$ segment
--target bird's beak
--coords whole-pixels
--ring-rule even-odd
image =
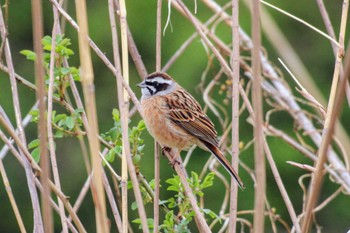
[[[146,85],[145,81],[143,81],[140,83],[136,85],[141,88],[145,88],[146,86]]]

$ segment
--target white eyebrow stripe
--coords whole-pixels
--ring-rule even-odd
[[[152,82],[165,83],[169,85],[172,83],[172,80],[167,80],[161,77],[156,77],[149,80],[149,82]]]

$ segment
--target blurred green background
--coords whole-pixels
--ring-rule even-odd
[[[326,99],[328,97],[334,66],[334,58],[329,41],[297,22],[270,9],[267,9],[281,28],[283,32],[308,69]],[[24,49],[33,49],[30,1],[10,1],[8,20],[9,39],[16,73],[34,83],[33,63],[18,52]],[[130,29],[148,72],[153,72],[155,68],[156,0],[147,1],[127,0],[127,17]],[[73,204],[86,178],[86,172],[77,140],[73,138],[57,140],[57,156],[63,190]],[[203,71],[207,65],[208,57],[198,37],[176,62],[168,72],[203,104],[202,96],[197,87]],[[292,149],[279,139],[269,137],[268,141],[286,187],[298,214],[302,207],[302,193],[298,184],[298,178],[306,172],[286,164],[286,161],[296,161],[300,163],[311,163],[304,156]],[[113,126],[111,114],[113,108],[117,108],[117,96],[115,80],[112,74],[92,51],[95,76],[97,106],[100,132],[105,132]],[[111,35],[110,31],[107,1],[88,0],[88,11],[90,36],[104,53],[112,60]],[[10,153],[3,161],[19,208],[28,230],[32,229],[32,211],[24,171]],[[317,219],[324,232],[345,232],[350,229],[350,197],[342,194],[317,215]],[[164,65],[185,40],[194,32],[194,28],[174,9],[171,11],[171,25],[162,38],[162,64]],[[294,1],[275,1],[271,2],[307,21],[324,31],[325,29],[316,2]],[[0,231],[3,233],[19,231],[2,179],[0,179]],[[278,214],[289,224],[292,223],[269,168],[267,165],[267,197]],[[10,83],[6,73],[0,71],[0,102],[14,125],[15,122]],[[146,131],[143,135],[146,144],[145,155],[142,159],[141,171],[149,181],[153,176],[153,140]],[[216,180],[214,187],[209,188],[205,195],[206,207],[218,213],[224,193],[222,183]],[[241,176],[248,188],[239,194],[239,209],[254,209],[253,183],[248,174],[242,170]],[[78,213],[88,232],[95,232],[92,201],[89,194]],[[35,93],[19,83],[19,90],[22,114],[26,115],[35,101]],[[166,159],[161,159],[161,198],[166,199],[172,194],[165,191],[166,185],[164,181],[174,174]],[[210,154],[197,149],[187,168],[199,173],[204,165]],[[338,35],[342,1],[326,2],[333,25]],[[284,113],[278,113],[271,119],[274,125],[292,134],[293,124],[291,117]],[[69,60],[70,64],[79,67],[77,32],[67,23],[65,35],[72,40],[72,49],[77,53]],[[241,141],[247,144],[252,138],[252,128],[246,121],[247,114],[245,112],[240,119],[242,124],[240,132]],[[48,0],[44,2],[45,35],[50,35],[52,28],[52,7]],[[240,15],[240,25],[249,35],[251,20],[248,9],[241,2]],[[130,85],[140,98],[140,94],[135,84],[141,80],[130,59]],[[278,66],[277,55],[263,34],[262,41],[271,62]],[[199,0],[197,15],[203,21],[207,20],[213,13]],[[324,183],[322,201],[338,187],[326,178]],[[341,120],[348,133],[350,132],[350,112],[346,102]],[[252,168],[254,164],[252,148],[241,153],[241,159]],[[226,26],[220,25],[217,30],[222,39],[227,42],[231,40],[231,32]],[[37,138],[36,125],[32,122],[26,129],[27,142]],[[75,18],[74,0],[68,2],[68,12]],[[165,0],[163,6],[163,27],[167,14],[167,8]],[[113,165],[119,174],[120,168],[120,161],[116,160]],[[131,119],[131,125],[136,124],[141,118],[137,116]],[[61,231],[57,214],[55,232]],[[211,72],[215,74],[219,67],[215,61]],[[136,219],[137,211],[130,211],[130,219]],[[150,218],[153,206],[149,204],[146,209]],[[209,111],[208,116],[218,125],[214,115]],[[194,10],[193,1],[186,1],[190,9]],[[271,226],[266,220],[266,232],[271,232]],[[251,220],[253,216],[242,216]],[[216,1],[222,5],[226,1]],[[292,90],[296,84],[291,82]],[[223,130],[218,128],[219,135]],[[224,175],[229,176],[220,168]],[[284,230],[279,226],[279,232]],[[137,226],[133,225],[136,233]],[[115,230],[113,223],[111,230]]]

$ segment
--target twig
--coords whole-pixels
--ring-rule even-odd
[[[279,189],[292,221],[297,233],[301,233],[301,229],[298,221],[297,216],[292,203],[290,199],[284,184],[282,180],[275,162],[272,156],[272,154],[265,138],[264,143],[264,148],[266,156],[270,166],[276,182]]]
[[[120,183],[121,185],[121,190],[122,196],[121,194],[122,214],[122,233],[126,233],[128,228],[128,203],[127,182],[128,178],[127,173],[127,167],[126,156],[129,156],[129,154],[126,155],[126,151],[128,146],[129,145],[124,143],[125,139],[124,130],[123,131],[122,138],[123,142],[122,155],[122,174]],[[118,72],[118,76],[122,76],[121,73],[120,55],[118,43],[118,37],[116,27],[114,11],[115,6],[112,0],[109,0],[109,14],[112,33],[113,51],[114,64],[117,69],[115,70]],[[125,108],[123,108],[123,103],[122,99],[124,98],[123,95],[124,90],[123,89],[120,80],[116,76],[117,80],[118,100],[119,106],[121,113],[121,119],[123,120],[125,116]],[[125,121],[122,122],[122,128],[127,127],[125,125]]]
[[[252,55],[252,74],[254,78],[253,81],[253,90],[252,94],[254,114],[254,136],[255,140],[254,147],[254,154],[255,164],[256,180],[254,210],[254,225],[253,229],[255,233],[263,232],[264,226],[264,207],[265,209],[264,201],[266,190],[266,182],[265,163],[263,136],[263,115],[262,102],[261,79],[260,50],[261,46],[260,29],[260,4],[259,0],[252,1],[251,15],[252,13],[252,38],[253,42]]]
[[[316,165],[316,170],[312,177],[310,185],[309,192],[306,204],[305,214],[303,220],[303,224],[302,228],[303,232],[308,232],[310,227],[312,211],[318,199],[322,184],[323,180],[323,176],[322,172],[323,166],[327,158],[327,155],[329,151],[329,147],[332,139],[335,125],[341,106],[344,96],[345,88],[347,80],[350,76],[350,49],[348,49],[346,55],[345,60],[345,64],[343,76],[338,83],[338,76],[334,76],[333,79],[332,87],[329,99],[329,104],[327,110],[327,114],[324,127],[322,139],[319,151],[318,158]],[[344,35],[345,27],[342,27],[346,22],[342,21],[341,29],[340,35]],[[343,10],[347,11],[349,3],[348,1],[347,4],[343,6]],[[335,68],[334,75],[338,74],[337,73],[337,68]],[[342,44],[343,38],[340,39],[340,44]]]
[[[127,37],[128,33],[127,28],[126,12],[125,0],[120,0],[119,2],[121,34],[122,54],[122,69],[119,65],[118,69],[123,71],[123,76],[121,76],[120,72],[117,72],[116,76],[118,80],[118,98],[119,108],[121,112],[122,140],[123,145],[122,156],[122,187],[124,184],[126,189],[127,187],[127,183],[123,184],[123,182],[127,182],[127,168],[128,170],[132,181],[135,198],[138,205],[138,212],[141,220],[142,230],[144,233],[148,233],[149,231],[147,222],[147,218],[143,202],[139,185],[136,174],[135,168],[131,157],[129,141],[128,133],[129,97],[128,92],[124,90],[128,85],[129,74],[128,51],[128,41]],[[127,189],[123,193],[123,188],[122,191],[122,198],[125,204],[127,202],[126,197],[123,196],[127,194]],[[127,232],[126,223],[123,223],[123,232]],[[128,211],[124,209],[128,207],[127,205],[123,204],[123,209],[123,211]],[[124,89],[121,84],[120,80],[125,82]],[[123,221],[127,222],[128,218],[124,219],[124,217],[128,217],[123,215]],[[131,90],[130,94],[135,95]],[[116,63],[120,65],[120,62]]]
[[[232,152],[232,165],[238,173],[239,144],[239,90],[240,74],[240,50],[239,27],[239,0],[232,0],[232,50],[231,65],[233,74],[232,85],[232,127],[231,125],[232,133],[232,138],[231,142]],[[236,232],[237,212],[238,192],[238,188],[237,183],[231,177],[230,200],[230,210],[229,225],[228,232],[232,233]]]
[[[154,146],[154,178],[155,184],[154,188],[153,211],[154,211],[153,216],[154,227],[153,231],[154,233],[158,233],[159,231],[159,207],[160,185],[160,162],[159,149],[159,145],[157,141],[155,141]],[[158,0],[157,3],[157,14],[156,19],[157,17],[156,30],[156,71],[160,71],[161,69],[161,48],[162,48],[161,44],[162,40],[161,41],[162,31],[161,33],[162,22],[161,18],[162,14],[162,0]]]
[[[32,158],[29,152],[20,139],[10,125],[11,124],[6,124],[6,120],[4,118],[3,113],[0,113],[0,122],[8,132],[24,155],[23,156],[15,150],[14,146],[11,143],[5,136],[1,130],[0,131],[0,135],[1,139],[5,142],[12,152],[21,163],[24,167],[26,163],[26,162],[30,164],[31,168],[35,170],[39,175],[41,174],[41,170],[40,168]],[[61,199],[61,200],[64,204],[67,210],[72,216],[72,218],[79,231],[79,232],[86,233],[86,231],[81,223],[80,219],[77,216],[66,197],[50,180],[49,183],[50,188],[57,197]],[[34,180],[34,175],[31,170],[31,176]]]
[[[7,193],[13,210],[19,227],[21,233],[26,233],[26,230],[21,216],[14,197],[13,194],[11,186],[7,176],[6,171],[3,164],[2,160],[0,158],[0,171],[4,184],[5,188]]]
[[[110,203],[110,204],[113,214],[116,224],[118,231],[118,232],[122,232],[122,223],[119,211],[118,210],[115,199],[114,198],[113,193],[109,184],[109,182],[105,173],[103,173],[103,180],[106,193],[108,199]]]
[[[47,116],[47,134],[50,154],[52,170],[55,184],[60,190],[61,188],[59,174],[56,157],[55,147],[54,140],[52,125],[51,120],[52,122],[52,117],[53,103],[52,99],[54,90],[54,80],[55,78],[54,73],[56,53],[56,37],[58,33],[59,29],[59,20],[57,8],[53,8],[54,18],[54,22],[52,34],[52,44],[50,58],[49,81],[48,99]],[[58,204],[60,212],[60,216],[62,225],[62,233],[68,233],[68,229],[66,219],[63,203],[58,199]]]
[[[82,83],[84,96],[86,104],[87,115],[89,122],[89,127],[87,130],[90,150],[92,161],[92,165],[93,173],[91,187],[92,194],[95,206],[96,224],[96,231],[99,233],[103,233],[108,231],[108,225],[107,221],[105,199],[103,185],[101,160],[98,154],[100,150],[99,142],[97,137],[98,131],[95,97],[94,86],[94,80],[90,50],[88,42],[88,30],[86,4],[85,0],[76,0],[76,11],[78,22],[80,29],[78,32],[79,45]]]
[[[22,120],[17,85],[15,77],[15,73],[10,49],[9,45],[9,41],[7,39],[7,33],[1,7],[0,9],[0,28],[2,40],[5,44],[4,47],[5,57],[8,68],[11,85],[12,94],[13,98],[13,104],[15,113],[15,117],[18,131],[18,135],[23,144],[26,145],[26,141],[25,134],[22,124]],[[20,150],[20,154],[24,162],[24,166],[26,175],[27,183],[30,195],[33,210],[34,228],[33,230],[39,233],[44,232],[43,225],[40,208],[40,205],[37,192],[31,170],[30,165],[25,158],[24,151]],[[2,123],[7,124],[5,121]]]
[[[207,233],[211,232],[211,231],[207,223],[204,218],[203,214],[201,213],[199,208],[195,197],[188,183],[185,169],[183,168],[182,161],[178,163],[176,161],[174,164],[174,168],[180,178],[181,181],[184,187],[184,193],[188,198],[195,214],[194,218],[198,228],[198,231],[202,233]],[[171,152],[165,151],[165,155],[166,155],[169,161],[173,161],[174,157],[177,160],[181,160],[181,156],[177,154],[175,154],[179,152],[174,152],[174,150],[169,151]]]
[[[310,28],[316,32],[320,34],[324,37],[331,41],[334,44],[339,47],[340,47],[339,43],[334,39],[328,35],[317,28],[313,26],[305,21],[283,10],[269,3],[262,0],[260,0],[260,2],[266,5],[271,8],[276,10],[281,13],[286,15],[291,18],[301,23]]]

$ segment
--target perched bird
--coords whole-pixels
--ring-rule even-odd
[[[143,117],[147,128],[150,134],[159,142],[163,149],[170,148],[175,149],[179,153],[183,150],[188,150],[194,143],[203,149],[211,152],[225,168],[236,180],[241,189],[245,187],[237,173],[220,150],[216,131],[212,122],[204,112],[199,104],[190,93],[189,93],[171,78],[168,74],[160,72],[156,72],[151,74],[137,85],[141,88],[142,94],[141,105],[143,113]]]

